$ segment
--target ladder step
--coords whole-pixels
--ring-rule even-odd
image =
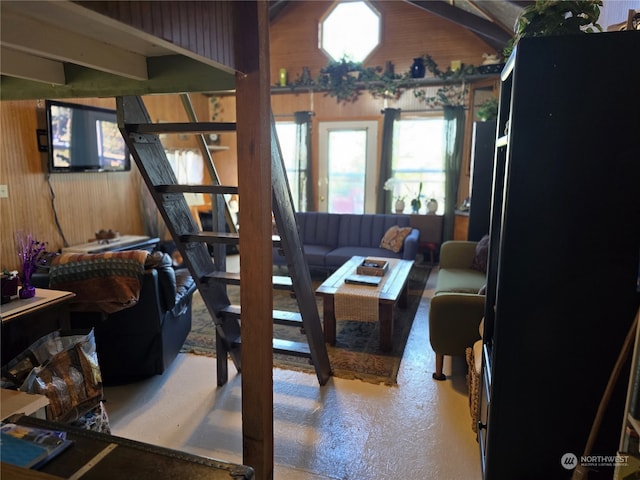
[[[220,243],[237,245],[239,242],[239,233],[219,232],[197,232],[199,233],[184,234],[179,237],[182,242],[198,242],[213,243],[215,244]],[[280,248],[281,246],[280,236],[272,236],[273,248]]]
[[[194,133],[192,134],[215,132],[232,132],[236,131],[236,123],[232,122],[198,122],[194,123],[184,122],[178,122],[176,123],[131,123],[125,124],[125,129],[131,133],[148,134],[179,133]]]
[[[311,358],[310,350],[308,344],[299,342],[295,342],[279,339],[273,339],[273,347],[274,353],[284,354],[289,355],[307,358]]]
[[[215,271],[206,275],[201,279],[202,283],[207,283],[211,280],[218,281],[230,285],[240,285],[240,274],[236,272]]]
[[[203,283],[206,283],[210,280],[219,281],[229,285],[240,285],[240,273],[236,272],[231,272],[215,271],[205,275],[202,279]],[[280,290],[291,290],[293,287],[291,277],[283,276],[273,276],[272,279],[273,288]]]
[[[239,242],[239,236],[237,233],[217,232],[201,232],[197,233],[184,234],[179,236],[180,241],[184,243],[193,242],[201,242],[215,244],[224,244],[237,245]]]
[[[291,277],[285,276],[280,276],[274,275],[272,278],[273,288],[279,290],[291,290],[293,286]]]
[[[275,324],[303,328],[303,322],[301,314],[298,312],[294,312],[278,310],[273,310],[273,320]]]
[[[301,315],[299,312],[295,312],[278,310],[273,310],[272,315],[274,324],[303,328],[303,323]],[[236,318],[240,318],[241,314],[241,305],[230,304],[219,311],[221,314],[230,316]]]
[[[155,186],[155,190],[159,193],[191,193],[214,194],[238,194],[238,186],[206,185],[193,185],[171,184],[169,185],[159,185]]]
[[[282,354],[306,358],[312,358],[308,344],[278,339],[273,339],[273,349],[274,353]],[[237,348],[241,346],[241,342],[238,340],[233,343],[233,347]]]

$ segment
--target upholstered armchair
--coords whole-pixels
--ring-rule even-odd
[[[449,241],[444,243],[441,248],[439,273],[435,293],[430,303],[429,316],[429,329],[431,345],[436,355],[434,379],[439,380],[447,379],[443,373],[443,361],[445,355],[465,357],[466,348],[472,346],[480,337],[478,327],[484,315],[485,296],[478,293],[483,291],[486,281],[486,268],[488,245],[488,236],[479,242],[459,241]]]
[[[484,305],[485,299],[484,295],[459,293],[440,293],[431,298],[429,316],[429,325],[430,343],[436,355],[435,370],[432,377],[437,380],[444,380],[443,365],[445,355],[465,357],[466,348],[471,346],[480,339],[479,326],[484,314]]]

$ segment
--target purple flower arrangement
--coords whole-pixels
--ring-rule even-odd
[[[20,298],[29,298],[35,296],[35,288],[30,284],[31,276],[43,262],[46,251],[46,242],[41,242],[34,239],[32,233],[24,234],[20,232],[15,235],[18,253],[21,262],[20,279],[22,287],[19,293]]]

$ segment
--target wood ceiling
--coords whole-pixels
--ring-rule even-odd
[[[46,98],[56,91],[58,98],[109,95],[118,94],[117,89],[133,94],[154,93],[176,91],[208,91],[204,86],[219,85],[220,90],[234,88],[234,78],[232,70],[178,46],[98,14],[71,1],[49,0],[29,1],[1,0],[0,51],[0,99]],[[512,26],[525,5],[533,2],[484,0],[404,0],[412,5],[467,28],[499,52],[512,36]],[[272,21],[289,5],[289,0],[275,0],[270,2],[270,14]],[[73,79],[82,77],[84,81],[71,85]]]

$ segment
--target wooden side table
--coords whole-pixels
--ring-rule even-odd
[[[45,395],[35,394],[1,388],[0,391],[0,420],[4,421],[7,418],[16,414],[32,415],[44,419],[46,415],[45,408],[49,404],[49,400]]]
[[[9,302],[0,306],[0,314],[2,331],[1,340],[1,364],[4,365],[28,347],[39,338],[58,329],[68,329],[70,325],[68,302],[76,295],[72,292],[37,288],[35,297],[27,299],[16,298]]]
[[[419,245],[419,252],[429,254],[430,264],[434,265],[437,253],[438,253],[442,240],[443,216],[430,214],[424,215],[410,215],[410,227],[420,230]]]

